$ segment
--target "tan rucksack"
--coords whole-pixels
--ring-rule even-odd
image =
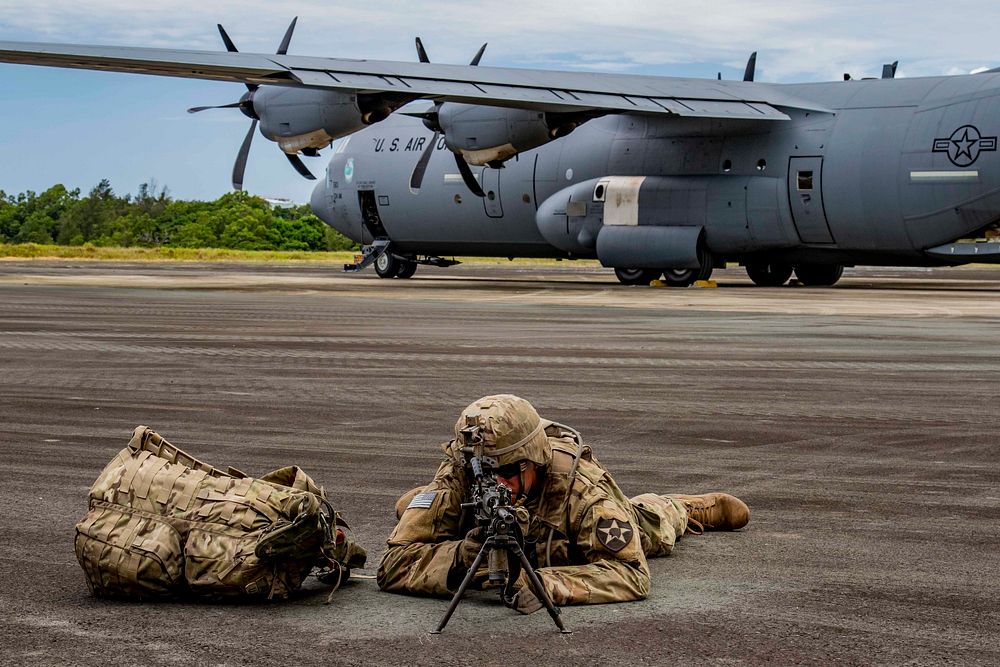
[[[195,459],[144,426],[137,427],[129,443],[102,472],[90,490],[90,511],[76,527],[75,552],[95,596],[134,599],[169,599],[189,595],[212,598],[287,598],[315,568],[322,580],[338,583],[354,568],[364,567],[367,553],[353,540],[349,527],[331,507],[322,488],[298,467],[284,467],[255,480],[231,468],[224,472]]]

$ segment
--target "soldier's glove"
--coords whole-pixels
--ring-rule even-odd
[[[471,568],[485,541],[485,531],[483,527],[476,527],[467,533],[459,546],[456,557],[456,562],[466,571]]]
[[[519,589],[511,601],[509,606],[522,614],[531,614],[543,608],[543,604],[537,597],[529,587],[526,586]]]

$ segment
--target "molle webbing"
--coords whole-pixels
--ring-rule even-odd
[[[190,593],[214,598],[251,597],[287,597],[316,565],[337,562],[342,569],[364,566],[365,553],[352,539],[347,526],[328,505],[322,488],[297,467],[282,468],[258,480],[230,468],[226,473],[198,460],[174,446],[147,427],[137,427],[129,443],[102,472],[91,489],[89,514],[77,525],[76,552],[92,591],[97,595],[130,599],[175,598]],[[342,544],[336,545],[332,523],[343,527]]]
[[[135,452],[145,451],[159,458],[164,459],[172,463],[178,463],[188,468],[201,471],[214,477],[245,477],[242,473],[232,468],[224,472],[195,458],[168,442],[153,430],[145,426],[137,426],[128,444],[128,448]]]

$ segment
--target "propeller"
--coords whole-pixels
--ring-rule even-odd
[[[205,110],[239,108],[245,115],[251,119],[251,126],[242,143],[234,164],[232,176],[232,182],[234,190],[242,190],[247,162],[252,141],[260,119],[253,106],[253,95],[259,87],[257,84],[246,83],[247,91],[238,102],[224,105],[208,106],[201,106],[188,109],[188,113],[198,113]],[[283,153],[293,168],[306,179],[315,180],[314,176],[296,154]],[[279,55],[286,55],[299,17],[295,17],[291,22],[286,31],[276,52]],[[238,49],[235,44],[221,24],[217,24],[218,31],[228,52],[237,53]]]
[[[750,56],[747,63],[744,74],[743,81],[748,82],[754,81],[757,57],[757,53],[755,50]]]
[[[411,174],[409,186],[411,193],[418,194],[431,157],[437,145],[443,131],[439,123],[439,112],[442,102],[436,102],[428,111],[420,113],[403,113],[412,117],[420,118],[426,127],[434,133],[427,147],[421,155]],[[453,153],[457,167],[464,183],[473,195],[482,198],[486,196],[466,160],[459,153]],[[417,36],[415,43],[419,60],[423,63],[431,63],[421,39]],[[470,62],[470,66],[478,66],[488,44],[483,44]]]
[[[754,82],[757,54],[756,50],[750,56],[746,65],[743,80],[745,82]],[[717,80],[722,81],[722,72],[717,72]]]

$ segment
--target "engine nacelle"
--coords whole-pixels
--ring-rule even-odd
[[[275,86],[264,86],[251,93],[253,111],[260,120],[260,131],[267,138],[277,143],[284,152],[292,154],[305,150],[326,148],[335,139],[354,133],[370,123],[384,118],[388,112],[383,115],[375,109],[375,118],[360,107],[357,95],[335,91],[295,88]]]
[[[463,156],[469,164],[481,165],[501,163],[522,152],[533,149],[568,133],[572,128],[565,124],[552,127],[545,112],[523,109],[483,106],[453,103],[446,103],[441,105],[437,115],[439,125],[445,136],[446,143],[449,149]]]

